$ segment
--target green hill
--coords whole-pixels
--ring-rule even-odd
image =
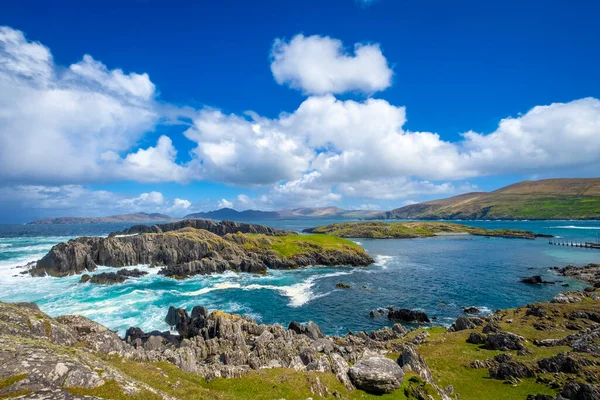
[[[514,219],[600,219],[600,178],[582,178],[580,179],[551,179],[536,181],[524,181],[490,192],[479,192],[469,193],[449,198],[414,204],[370,216],[369,219],[423,219],[427,220],[444,219],[489,219],[493,220]]]

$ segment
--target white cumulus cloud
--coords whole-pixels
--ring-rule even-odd
[[[289,41],[280,38],[275,41],[271,51],[271,70],[276,81],[280,84],[286,84],[307,94],[343,93],[353,91],[365,92],[369,94],[386,89],[391,85],[393,72],[389,66],[378,44],[355,44],[352,52],[347,51],[340,40],[324,36],[305,36],[299,33]]]

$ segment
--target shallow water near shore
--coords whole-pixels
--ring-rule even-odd
[[[583,288],[585,284],[553,274],[548,267],[600,262],[600,250],[556,246],[548,245],[548,239],[526,240],[461,236],[444,236],[422,239],[355,239],[376,259],[375,263],[367,267],[314,267],[288,271],[270,271],[267,276],[231,273],[211,276],[199,276],[180,281],[157,275],[158,269],[141,266],[137,267],[151,272],[144,277],[131,279],[120,285],[106,286],[79,283],[80,275],[63,278],[36,278],[20,274],[21,270],[15,267],[40,258],[55,244],[82,235],[104,236],[133,224],[87,224],[83,225],[0,225],[0,301],[34,301],[50,316],[66,314],[81,314],[122,333],[130,326],[138,326],[145,330],[168,330],[164,320],[169,305],[191,309],[195,304],[247,315],[262,322],[287,324],[292,320],[317,322],[326,334],[344,334],[349,330],[372,330],[391,324],[383,318],[370,319],[368,312],[379,307],[394,306],[421,310],[436,318],[433,323],[447,325],[462,313],[461,306],[475,306],[486,312],[550,299],[560,291]],[[595,241],[600,229],[600,221],[461,221],[468,225],[492,229],[504,228],[525,229],[578,241]],[[299,231],[304,228],[340,221],[297,220],[293,221],[252,221],[279,228]],[[530,286],[519,282],[520,277],[541,275],[548,281],[562,281],[554,285]],[[338,282],[350,285],[350,289],[336,288]],[[113,269],[102,266],[99,271]],[[561,283],[568,283],[570,287],[562,287]]]

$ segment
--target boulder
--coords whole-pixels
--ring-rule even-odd
[[[390,393],[399,388],[402,384],[404,378],[404,374],[401,368],[392,360],[376,354],[369,353],[364,355],[349,369],[348,374],[352,382],[356,387],[369,393],[378,394]]]
[[[514,361],[509,361],[501,363],[497,366],[489,369],[490,377],[494,379],[505,380],[520,379],[528,377],[533,377],[534,373],[532,369],[522,363]]]
[[[479,326],[481,326],[485,321],[480,318],[472,317],[467,317],[461,316],[448,328],[448,332],[456,332],[469,329],[474,329]]]
[[[467,339],[467,343],[475,344],[479,345],[480,344],[485,344],[486,340],[486,336],[480,333],[476,332],[472,332]]]
[[[469,307],[462,307],[464,313],[467,314],[478,314],[481,312],[478,308],[471,306]]]
[[[398,309],[390,308],[388,314],[388,319],[395,321],[400,321],[410,323],[430,323],[430,320],[428,316],[425,312],[412,310],[408,309]]]
[[[560,394],[556,398],[556,400],[595,400],[600,399],[600,387],[588,383],[574,382],[568,382],[563,388]]]
[[[514,350],[522,350],[526,348],[523,343],[525,340],[523,337],[510,332],[498,332],[496,333],[490,333],[487,338],[485,343],[485,347],[490,350],[499,350],[503,351]]]

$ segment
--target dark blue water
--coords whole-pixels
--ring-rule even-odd
[[[388,323],[385,319],[369,319],[369,311],[378,307],[393,306],[423,310],[437,319],[436,324],[450,324],[461,312],[461,306],[476,306],[486,311],[522,305],[536,301],[548,300],[564,288],[559,285],[531,286],[518,282],[522,276],[541,275],[550,280],[563,280],[549,271],[548,267],[600,262],[600,250],[551,246],[546,239],[528,240],[457,236],[404,240],[378,240],[356,239],[377,261],[369,267],[308,268],[292,271],[272,271],[266,276],[229,273],[180,281],[169,279],[156,274],[157,270],[142,266],[152,273],[148,276],[115,286],[102,286],[78,283],[80,276],[61,278],[35,278],[20,274],[16,266],[39,258],[55,244],[82,235],[106,235],[110,232],[123,229],[131,224],[91,224],[87,225],[0,225],[0,301],[35,301],[46,312],[53,316],[70,313],[82,314],[123,333],[129,326],[139,326],[145,329],[167,329],[164,319],[168,305],[191,308],[195,304],[249,315],[263,322],[287,324],[292,319],[300,321],[314,320],[328,333],[344,333],[349,330],[376,329]],[[600,229],[600,221],[463,221],[464,224],[492,229],[501,228],[525,229],[577,240],[595,241]],[[267,225],[294,231],[332,221],[263,221]],[[581,283],[566,279],[572,289],[583,288]],[[335,285],[339,282],[351,285],[351,289],[338,289]]]

